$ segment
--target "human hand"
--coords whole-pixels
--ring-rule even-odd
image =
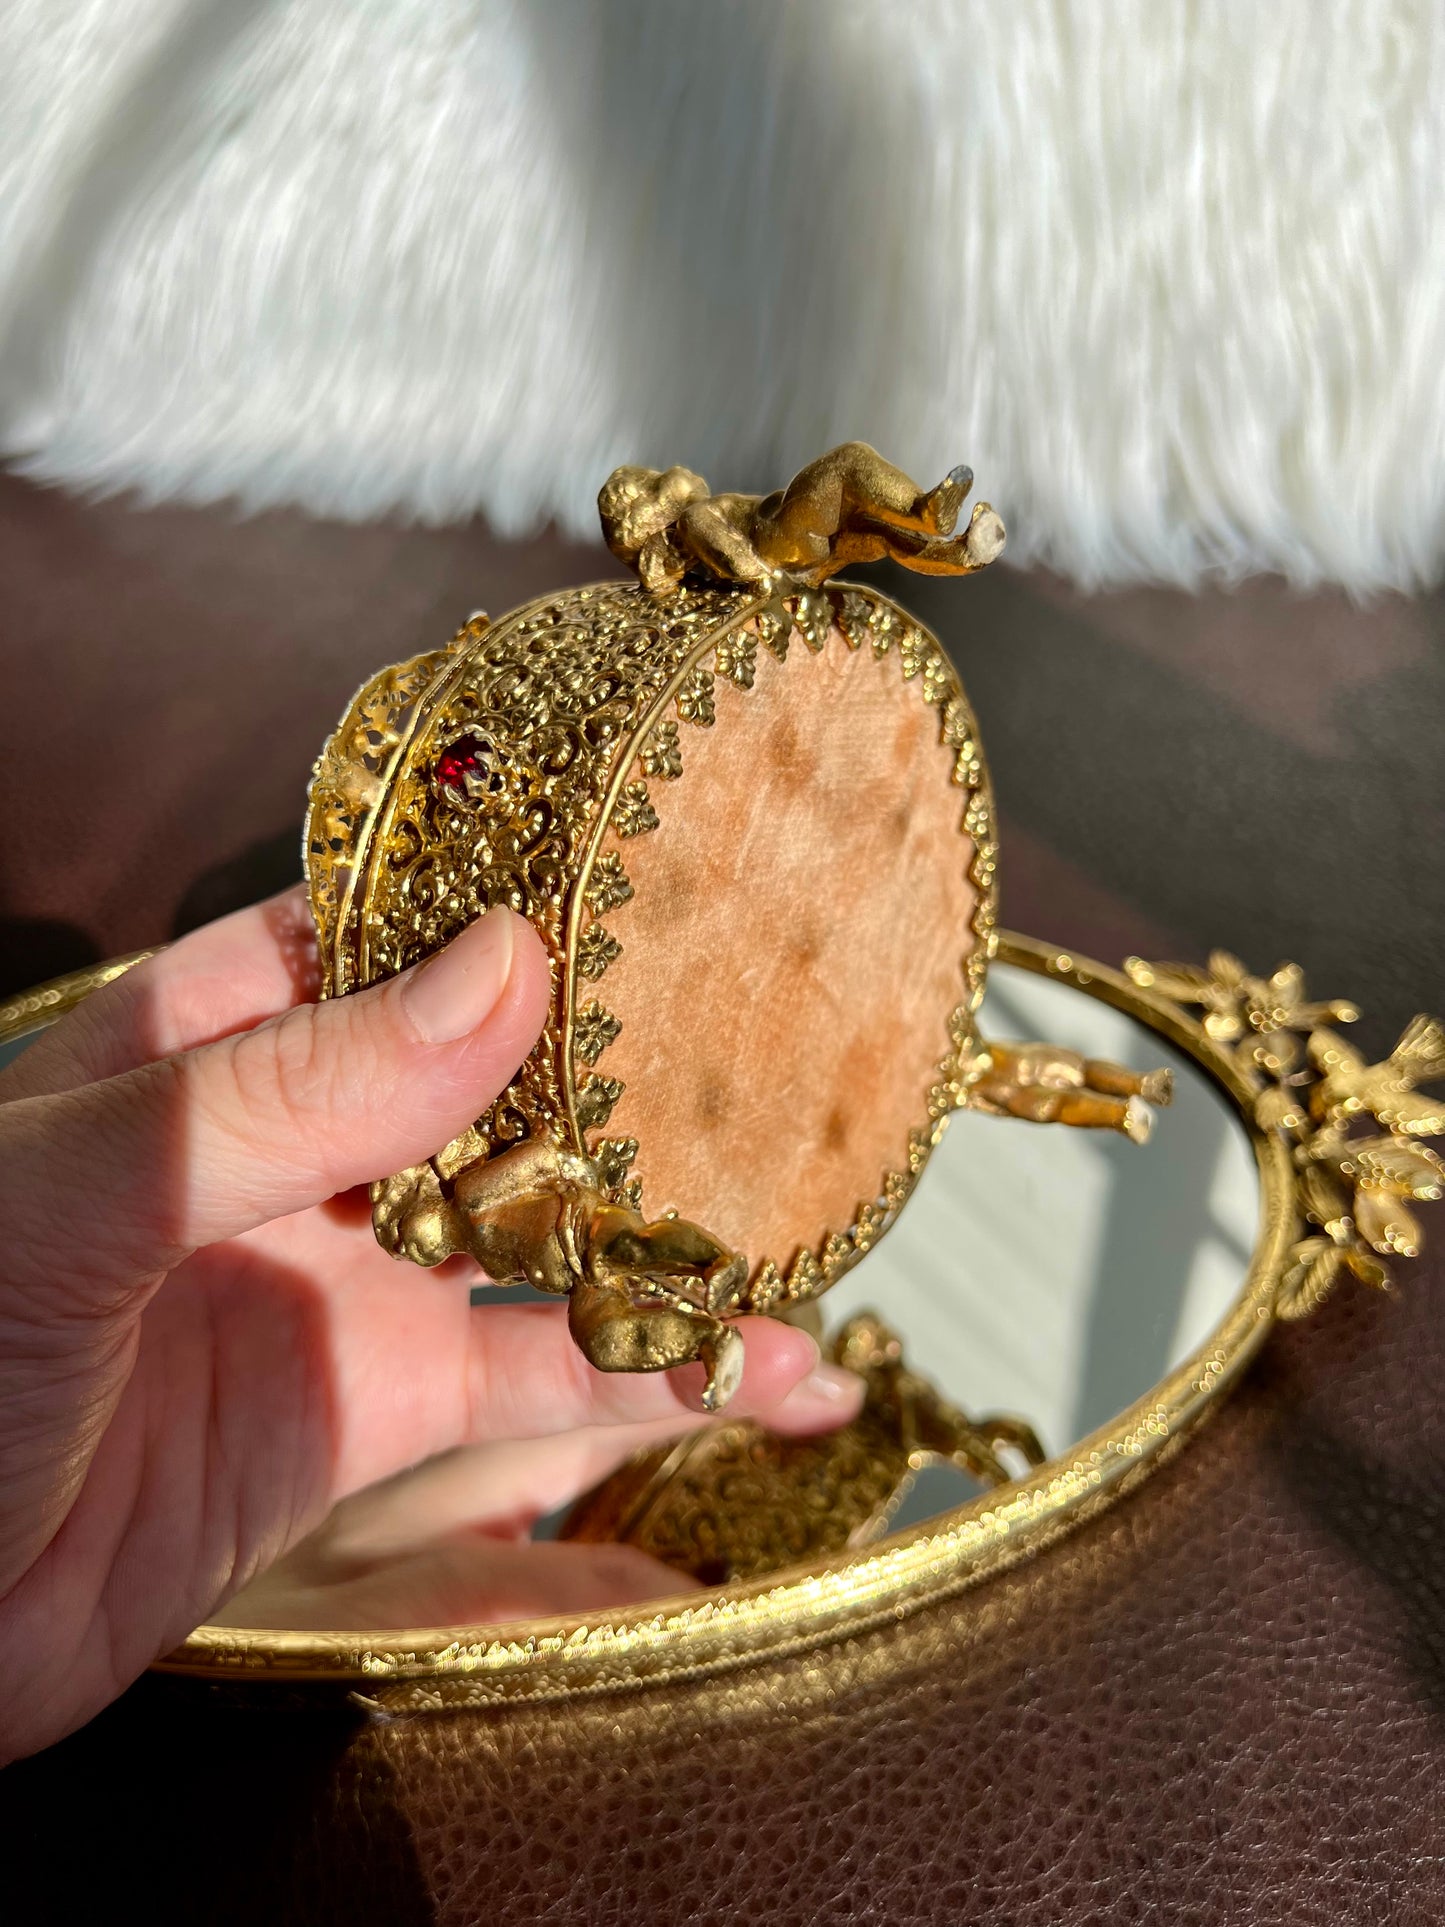
[[[451,1608],[519,1601],[517,1523],[593,1481],[639,1446],[705,1422],[687,1403],[701,1390],[702,1368],[656,1376],[597,1374],[571,1344],[564,1305],[469,1306],[476,1267],[457,1259],[433,1273],[400,1267],[374,1244],[362,1183],[422,1159],[459,1132],[502,1090],[540,1032],[549,999],[546,957],[530,925],[505,910],[491,910],[434,959],[394,980],[344,999],[315,1004],[314,936],[300,890],[201,930],[91,997],[0,1075],[0,1459],[0,1759],[42,1747],[81,1723],[324,1520],[335,1503],[440,1452],[486,1447],[466,1461],[477,1497],[470,1522],[448,1485],[454,1558],[430,1570]],[[744,1319],[745,1376],[729,1415],[756,1414],[778,1431],[821,1431],[854,1415],[861,1386],[826,1366],[808,1335],[766,1319]],[[618,1548],[536,1548],[526,1556],[595,1558],[569,1567],[567,1610],[680,1589],[676,1576]],[[529,1473],[507,1441],[542,1440]]]

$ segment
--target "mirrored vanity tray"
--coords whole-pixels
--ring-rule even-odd
[[[1445,1129],[1445,1106],[1415,1089],[1445,1076],[1445,1026],[1417,1016],[1384,1062],[1370,1065],[1340,1034],[1354,1007],[1310,1000],[1294,964],[1261,978],[1223,951],[1202,967],[1128,960],[1122,972],[997,929],[998,851],[992,788],[973,710],[942,644],[880,590],[833,574],[886,556],[922,574],[970,576],[1001,552],[1002,520],[983,502],[958,526],[972,471],[962,466],[925,491],[863,443],[843,443],[766,497],[712,493],[691,470],[619,467],[598,495],[607,546],[636,577],[557,591],[492,620],[478,610],[445,645],[378,670],[352,700],[312,771],[303,851],[324,996],[346,996],[427,959],[498,904],[526,917],[550,971],[545,1022],[505,1088],[445,1147],[370,1186],[373,1230],[387,1252],[425,1266],[470,1259],[486,1302],[550,1292],[589,1371],[704,1369],[700,1418],[618,1466],[634,1439],[582,1434],[566,1481],[542,1441],[460,1449],[353,1495],[157,1665],[214,1683],[329,1685],[387,1710],[467,1705],[692,1677],[885,1623],[1031,1556],[1135,1487],[1187,1439],[1282,1318],[1306,1316],[1343,1279],[1380,1287],[1420,1243],[1411,1205],[1445,1193],[1445,1162],[1417,1141]],[[743,1377],[741,1314],[789,1319],[865,1382],[861,1413],[828,1435],[780,1438],[727,1408]],[[136,960],[123,959],[0,1005],[0,1056]]]
[[[1049,1131],[958,1114],[899,1223],[821,1303],[823,1344],[865,1372],[870,1396],[860,1420],[818,1441],[773,1441],[747,1421],[727,1421],[625,1469],[549,1530],[576,1539],[620,1538],[671,1564],[694,1590],[583,1617],[391,1629],[327,1622],[324,1587],[287,1621],[269,1624],[286,1593],[269,1574],[161,1663],[162,1670],[213,1680],[341,1682],[368,1701],[397,1710],[596,1690],[714,1670],[872,1626],[978,1582],[1044,1547],[1135,1487],[1185,1441],[1265,1340],[1305,1234],[1290,1136],[1256,1121],[1262,1079],[1233,1040],[1214,1041],[1199,1012],[1165,996],[1144,965],[1129,975],[1003,932],[983,1014],[996,1035],[1039,1036],[1142,1070],[1167,1061],[1175,1071],[1175,1103],[1143,1148],[1110,1133]],[[373,1502],[392,1521],[406,1512],[408,1483],[430,1476],[422,1467],[381,1489]],[[365,1536],[368,1495],[350,1501],[352,1538]],[[300,1573],[316,1570],[302,1547],[287,1557]]]

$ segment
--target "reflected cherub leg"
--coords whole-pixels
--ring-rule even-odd
[[[1083,1065],[1084,1079],[1089,1088],[1100,1093],[1126,1096],[1137,1096],[1147,1103],[1167,1107],[1173,1099],[1173,1073],[1167,1068],[1159,1068],[1143,1073],[1134,1072],[1107,1060],[1085,1059]]]
[[[1010,1448],[1018,1452],[1030,1466],[1039,1466],[1045,1462],[1047,1455],[1036,1431],[1023,1419],[1007,1414],[990,1414],[972,1421],[974,1429],[995,1451],[1000,1447]]]
[[[989,1042],[975,1061],[964,1099],[965,1108],[1037,1122],[1116,1130],[1142,1145],[1152,1132],[1153,1117],[1149,1104],[1168,1105],[1172,1096],[1172,1074],[1166,1068],[1140,1074],[1104,1060],[1090,1059],[1062,1047],[1042,1044],[1005,1045]]]

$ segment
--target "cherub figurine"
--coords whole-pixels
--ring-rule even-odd
[[[488,1159],[469,1164],[445,1187],[432,1163],[412,1167],[372,1186],[373,1222],[378,1239],[391,1254],[430,1267],[458,1254],[471,1255],[494,1281],[521,1280],[544,1292],[569,1295],[569,1327],[589,1363],[606,1371],[652,1371],[699,1361],[707,1368],[702,1404],[711,1411],[723,1407],[740,1381],[743,1359],[742,1337],[720,1315],[735,1309],[748,1273],[746,1261],[687,1220],[671,1217],[647,1223],[639,1213],[607,1201],[595,1161],[542,1134]]]
[[[924,491],[864,442],[848,442],[807,464],[784,489],[763,497],[734,493],[712,494],[703,478],[679,466],[663,471],[619,466],[599,492],[599,510],[607,546],[656,594],[668,594],[690,573],[764,587],[778,581],[815,585],[850,564],[891,557],[907,569],[926,574],[963,575],[986,567],[1002,550],[1006,534],[1001,519],[988,504],[978,503],[962,536],[953,532],[974,476],[967,466],[956,467],[932,490]]]
[[[1172,1100],[1173,1078],[1167,1067],[1137,1074],[1109,1061],[1089,1059],[1064,1047],[1039,1043],[1004,1045],[993,1041],[981,1043],[965,1071],[964,1108],[1031,1121],[1116,1130],[1138,1145],[1147,1141],[1154,1123],[1150,1105],[1167,1106]]]
[[[446,1184],[431,1163],[410,1168],[372,1186],[373,1222],[378,1239],[394,1256],[432,1267],[455,1255],[469,1254],[494,1281],[521,1280],[547,1293],[568,1294],[570,1331],[588,1361],[603,1371],[648,1371],[701,1362],[707,1373],[702,1399],[707,1410],[721,1410],[741,1379],[743,1342],[725,1318],[742,1310],[748,1263],[694,1223],[674,1216],[652,1221],[607,1199],[596,1163],[547,1134],[464,1167]],[[1141,1074],[1052,1045],[980,1043],[965,1068],[960,1107],[1033,1121],[1118,1130],[1137,1144],[1147,1141],[1153,1121],[1148,1105],[1170,1103],[1173,1075],[1165,1068]]]

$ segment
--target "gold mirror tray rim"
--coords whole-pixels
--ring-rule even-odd
[[[681,1595],[599,1618],[550,1618],[489,1625],[327,1632],[202,1626],[155,1667],[160,1672],[212,1681],[340,1682],[366,1703],[392,1711],[489,1704],[504,1699],[559,1697],[697,1676],[861,1632],[970,1587],[1041,1550],[1128,1492],[1174,1453],[1238,1378],[1269,1332],[1279,1286],[1300,1227],[1289,1146],[1254,1120],[1255,1087],[1190,1012],[1158,991],[1138,985],[1118,971],[1026,936],[1000,930],[998,960],[1069,985],[1134,1017],[1196,1061],[1232,1103],[1250,1140],[1260,1180],[1260,1222],[1251,1264],[1232,1306],[1206,1343],[1148,1393],[1066,1453],[1018,1480],[856,1552],[698,1595]]]

